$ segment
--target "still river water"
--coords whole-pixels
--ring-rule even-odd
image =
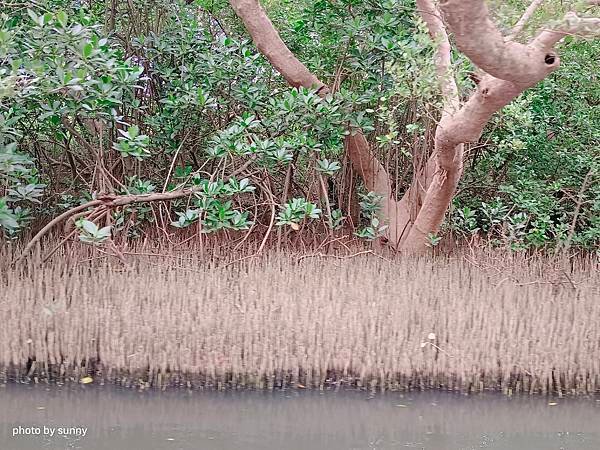
[[[139,392],[108,386],[52,387],[8,384],[0,386],[0,450],[76,449],[95,450],[255,450],[419,449],[436,450],[483,449],[532,450],[566,449],[571,450],[600,450],[600,399],[553,399],[538,397],[510,398],[494,394],[467,396],[442,392],[370,394],[356,391],[318,392],[301,390],[272,392],[189,392],[184,390]]]

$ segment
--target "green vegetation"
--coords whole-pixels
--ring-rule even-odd
[[[563,45],[563,68],[525,94],[496,117],[479,145],[474,145],[473,154],[458,197],[456,198],[452,226],[466,234],[481,230],[518,248],[553,246],[565,241],[574,222],[573,244],[586,248],[595,248],[600,242],[600,84],[596,73],[599,69],[600,44],[596,42],[568,42]],[[577,204],[581,204],[579,214],[573,217]]]
[[[426,162],[443,105],[434,62],[435,45],[411,0],[262,2],[287,47],[333,91],[327,98],[306,87],[291,88],[254,46],[229,4],[219,0],[186,2],[157,0],[124,2],[47,0],[24,6],[23,1],[3,1],[0,16],[0,229],[5,243],[77,206],[106,197],[147,196],[97,213],[84,209],[74,224],[81,241],[101,245],[112,237],[136,239],[157,228],[169,236],[184,227],[227,236],[257,233],[260,239],[274,229],[280,239],[298,234],[325,237],[336,233],[374,241],[385,235],[388,225],[380,213],[382,196],[366,188],[345,153],[344,137],[362,130],[385,169],[398,199],[410,186],[414,175]],[[600,41],[567,38],[559,45],[562,64],[557,70],[492,117],[479,141],[467,144],[464,175],[442,229],[429,235],[429,245],[434,246],[445,236],[478,236],[514,250],[577,248],[595,250],[600,242]],[[454,51],[452,64],[462,99],[476,90],[476,69],[466,57]],[[491,8],[498,22],[510,27],[527,4],[513,1],[507,6]],[[561,8],[551,0],[532,20],[531,29]]]

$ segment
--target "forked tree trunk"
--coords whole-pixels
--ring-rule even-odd
[[[553,46],[567,34],[578,32],[596,34],[600,31],[599,18],[580,18],[573,13],[568,13],[559,29],[543,31],[527,45],[505,39],[489,18],[488,10],[483,0],[441,0],[437,9],[432,0],[417,0],[417,5],[431,33],[438,42],[438,75],[445,104],[441,120],[436,131],[435,148],[434,154],[436,163],[435,174],[417,218],[404,242],[403,248],[415,251],[421,251],[428,235],[438,231],[454,195],[463,170],[463,144],[478,140],[485,126],[493,114],[500,110],[527,89],[533,86],[558,68],[560,61]],[[458,48],[480,69],[486,73],[473,94],[464,106],[457,106],[458,97],[447,72],[449,61],[449,44],[440,15],[444,18],[455,38]],[[523,19],[517,23],[518,31],[523,27]],[[531,7],[525,12],[524,16],[531,16]]]
[[[433,0],[417,0],[417,7],[432,37],[437,44],[436,67],[444,103],[441,119],[435,134],[435,149],[425,168],[425,176],[416,172],[411,187],[399,201],[395,200],[389,175],[372,151],[363,133],[359,131],[346,137],[345,148],[355,170],[360,174],[367,189],[383,195],[381,214],[389,225],[387,236],[392,247],[412,252],[421,252],[427,249],[428,235],[438,232],[454,196],[463,171],[463,144],[478,140],[490,117],[527,89],[558,68],[559,59],[552,47],[565,35],[583,31],[590,34],[599,34],[599,19],[578,17],[573,12],[567,15],[558,29],[544,31],[527,45],[505,39],[490,19],[484,0],[441,0],[438,7]],[[230,4],[244,24],[258,49],[284,77],[291,86],[313,88],[323,97],[331,91],[295,57],[282,40],[258,0],[230,0]],[[451,48],[442,16],[454,36],[459,49],[486,74],[478,86],[476,91],[464,105],[460,105],[457,87],[451,69]],[[511,34],[516,36],[537,5],[531,5]]]

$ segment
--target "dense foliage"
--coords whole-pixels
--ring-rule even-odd
[[[0,227],[8,239],[34,225],[34,219],[46,220],[67,209],[106,194],[154,194],[190,188],[195,194],[161,205],[144,202],[115,210],[106,224],[79,221],[82,240],[98,243],[115,233],[135,238],[154,225],[170,232],[194,225],[203,233],[249,230],[274,224],[282,233],[309,232],[329,233],[347,226],[359,237],[375,240],[386,226],[377,219],[378,197],[362,189],[344,154],[343,136],[359,128],[364,131],[391,175],[398,198],[409,185],[416,161],[424,161],[431,147],[431,131],[439,116],[440,102],[433,61],[433,45],[411,1],[389,0],[378,2],[344,1],[264,2],[288,47],[335,91],[327,100],[306,89],[290,89],[252,44],[225,1],[217,0],[189,2],[80,2],[49,0],[26,7],[20,2],[4,2],[0,20]],[[480,142],[470,145],[464,178],[445,229],[465,236],[483,235],[515,249],[571,244],[592,249],[600,243],[600,106],[599,43],[568,39],[562,46],[562,68],[495,116]],[[467,95],[474,87],[471,64],[457,54],[454,60],[461,93]]]

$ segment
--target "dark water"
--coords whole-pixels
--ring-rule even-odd
[[[449,393],[379,394],[373,397],[363,392],[323,392],[295,391],[267,393],[255,392],[139,392],[104,386],[57,387],[8,385],[0,387],[0,450],[43,449],[129,450],[230,449],[306,450],[315,449],[417,449],[440,450],[469,449],[543,450],[556,449],[600,449],[600,401],[593,399],[552,399],[537,397],[506,398],[500,395],[464,396]],[[23,433],[38,431],[40,435],[28,436]]]

